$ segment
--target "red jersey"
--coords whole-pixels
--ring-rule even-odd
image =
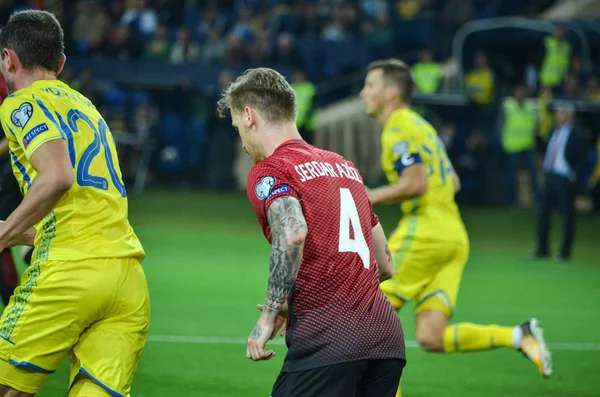
[[[8,92],[6,84],[4,77],[0,74],[0,106],[4,100],[8,96]]]
[[[286,342],[288,351],[283,367],[284,372],[300,371],[343,362],[370,359],[405,359],[405,348],[403,332],[398,316],[379,288],[379,270],[374,255],[372,229],[379,221],[373,212],[360,175],[352,163],[335,153],[316,148],[301,140],[291,140],[279,146],[271,156],[254,166],[248,175],[247,194],[254,208],[259,223],[267,240],[271,243],[271,233],[267,218],[269,205],[280,196],[293,196],[301,203],[308,230],[302,260],[297,279],[288,301],[290,311],[287,326]]]

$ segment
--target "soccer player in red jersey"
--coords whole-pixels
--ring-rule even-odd
[[[248,175],[247,193],[264,234],[271,245],[270,268],[266,299],[260,318],[247,339],[247,357],[255,361],[270,359],[275,353],[264,349],[287,319],[286,340],[288,351],[281,372],[273,388],[272,397],[316,396],[341,397],[363,396],[394,397],[406,361],[403,331],[398,317],[379,287],[379,281],[392,277],[392,260],[381,225],[372,210],[361,176],[352,163],[337,154],[316,148],[303,141],[296,127],[296,103],[294,91],[282,75],[271,69],[260,68],[247,71],[227,88],[219,104],[222,115],[230,110],[233,125],[239,133],[246,151],[256,164]]]

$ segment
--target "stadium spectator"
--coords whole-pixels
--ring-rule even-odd
[[[197,42],[194,41],[191,36],[190,30],[186,25],[178,29],[176,42],[173,44],[170,56],[171,62],[176,64],[186,62],[193,62],[200,59],[200,47]]]
[[[394,33],[393,28],[390,23],[390,17],[385,7],[374,16],[374,22],[368,21],[364,21],[362,28],[364,40],[368,44],[378,53],[382,53],[388,49],[392,43],[394,38]],[[381,56],[385,56],[383,53]]]
[[[545,48],[545,55],[542,64],[540,78],[541,85],[545,87],[549,87],[554,89],[560,86],[564,80],[569,69],[569,63],[571,56],[571,45],[568,40],[566,28],[561,25],[557,25],[555,29],[554,34],[546,37],[544,42]]]
[[[530,60],[525,67],[524,80],[529,91],[529,92],[534,93],[538,92],[539,74],[538,68],[534,60]]]
[[[244,40],[240,36],[236,35],[230,35],[226,46],[224,58],[224,64],[228,66],[234,66],[234,65],[247,63],[249,59],[249,55]]]
[[[153,34],[158,26],[158,16],[156,10],[150,7],[147,0],[133,0],[134,7],[125,12],[120,23],[134,27],[134,31],[146,36]]]
[[[97,98],[97,93],[99,90],[95,81],[93,72],[90,68],[86,68],[81,71],[76,79],[72,81],[72,88],[77,90],[89,99],[95,103],[99,104],[99,101],[95,101]]]
[[[574,56],[571,61],[569,74],[573,75],[576,79],[579,87],[583,89],[586,85],[589,78],[589,68],[587,67],[579,56]]]
[[[206,37],[210,36],[214,31],[218,32],[220,36],[223,34],[227,25],[227,20],[216,4],[214,4],[209,6],[205,9],[201,20],[198,26],[198,32],[202,37]]]
[[[226,48],[225,42],[222,37],[221,33],[217,28],[209,32],[208,40],[205,43],[202,48],[202,60],[204,64],[209,65],[216,65],[222,62],[225,54]]]
[[[282,66],[293,67],[302,67],[302,60],[296,48],[294,43],[293,38],[290,34],[286,33],[281,33],[277,38],[272,60],[274,63]]]
[[[525,85],[521,83],[515,86],[513,92],[513,96],[506,99],[503,105],[502,132],[502,147],[507,156],[507,168],[506,172],[507,178],[508,201],[511,206],[517,204],[517,173],[520,159],[524,159],[530,175],[532,192],[536,203],[539,202],[539,197],[535,151],[536,133],[536,122],[537,116],[535,108],[530,100],[527,100],[527,89]]]
[[[441,82],[444,75],[442,67],[434,59],[434,54],[432,50],[427,48],[428,49],[422,49],[419,54],[419,61],[412,66],[412,74],[416,86],[421,93],[429,95],[438,91]]]
[[[465,80],[466,89],[473,102],[479,105],[491,105],[495,99],[495,79],[493,70],[490,67],[488,59],[485,53],[480,51],[474,56],[474,68],[467,73]]]
[[[456,163],[457,172],[463,181],[461,190],[458,194],[457,200],[464,204],[481,205],[485,203],[486,179],[486,164],[489,158],[489,150],[487,134],[484,131],[475,129],[469,136],[465,143],[465,148],[461,151]]]
[[[96,54],[101,51],[109,26],[109,19],[100,2],[96,0],[80,0],[77,4],[77,12],[72,27],[72,40],[76,43],[78,52],[84,53]]]
[[[253,33],[251,27],[253,20],[253,14],[250,8],[244,6],[239,13],[234,25],[231,30],[231,35],[239,37],[244,40],[251,40]]]
[[[363,14],[371,19],[377,18],[380,14],[387,14],[389,10],[389,4],[384,0],[365,0],[360,2],[361,7]]]
[[[442,18],[450,27],[454,31],[464,24],[474,19],[475,14],[472,2],[472,0],[447,0],[443,2],[442,13]]]
[[[587,83],[586,95],[586,99],[597,104],[600,104],[600,79],[596,76],[591,76]]]
[[[494,73],[489,64],[488,58],[484,52],[478,51],[474,57],[474,68],[468,71],[465,78],[465,87],[474,108],[473,114],[473,123],[476,127],[485,131],[490,135],[493,128],[493,124],[497,113],[497,108],[495,104],[495,92],[496,86]]]
[[[336,7],[331,18],[325,22],[325,24],[322,30],[322,39],[326,41],[333,42],[343,42],[350,41],[351,39],[350,33],[346,31],[344,24],[344,16],[343,11],[341,7]]]
[[[361,37],[361,26],[359,18],[359,10],[353,3],[349,3],[342,6],[342,17],[344,29],[350,41],[358,41]]]
[[[537,236],[537,246],[532,255],[533,258],[542,258],[550,256],[549,235],[551,220],[551,212],[554,206],[558,205],[563,221],[563,233],[560,251],[555,256],[555,260],[559,262],[568,261],[571,257],[575,231],[575,198],[578,188],[578,182],[582,175],[582,168],[585,164],[586,156],[589,149],[584,131],[574,121],[575,110],[571,104],[566,103],[558,106],[556,112],[556,126],[550,139],[544,161],[545,181],[539,214]]]
[[[305,73],[301,70],[297,70],[293,76],[293,81],[291,85],[294,90],[296,95],[297,110],[297,127],[303,139],[310,144],[313,144],[314,138],[314,132],[316,127],[315,104],[316,87],[312,82],[308,81]]]
[[[117,59],[124,61],[138,60],[141,56],[143,52],[143,45],[139,38],[132,29],[130,25],[125,25],[121,24],[114,27],[109,36],[107,46],[106,44],[105,53],[108,57]]]
[[[544,143],[548,143],[547,142],[554,127],[554,115],[550,107],[550,102],[553,98],[553,90],[547,87],[545,87],[540,90],[538,101],[538,134]]]
[[[231,119],[218,117],[217,102],[220,98],[221,94],[234,80],[234,76],[232,72],[226,69],[219,74],[219,88],[217,95],[213,95],[208,98],[210,112],[207,123],[208,137],[209,141],[208,146],[208,150],[207,169],[211,170],[207,177],[207,186],[219,190],[226,190],[233,189],[235,186],[233,167],[236,155],[236,147],[239,142],[239,138],[235,130],[231,128]]]
[[[439,128],[439,136],[443,144],[449,159],[452,164],[457,164],[457,160],[460,153],[460,149],[458,140],[457,127],[452,123],[446,123]]]
[[[578,77],[574,73],[569,73],[566,77],[564,81],[562,93],[560,97],[564,100],[570,100],[570,101],[579,99],[581,94],[581,90]]]
[[[421,12],[423,7],[426,0],[397,0],[396,3],[396,10],[399,17],[403,20],[411,20],[417,18]]]
[[[148,43],[145,50],[144,58],[148,60],[160,60],[165,61],[169,59],[171,54],[171,50],[172,44],[169,38],[169,34],[168,29],[166,25],[160,25],[156,30],[152,39]]]
[[[268,29],[263,29],[258,31],[254,39],[250,45],[249,54],[249,60],[251,64],[258,65],[264,64],[268,62],[273,56],[273,50],[269,33]]]
[[[314,4],[304,4],[304,11],[302,15],[302,19],[301,26],[299,30],[302,38],[309,39],[315,39],[320,38],[323,27],[324,22],[319,14],[318,7]]]
[[[190,32],[185,34],[194,45],[178,45],[180,52],[173,58],[180,63],[194,62],[217,67],[238,66],[243,68],[269,64],[287,73],[301,68],[321,90],[317,91],[319,102],[325,104],[343,97],[351,87],[336,85],[344,80],[343,73],[355,71],[357,66],[372,57],[385,58],[403,55],[410,60],[415,50],[429,44],[436,55],[446,56],[453,34],[446,21],[455,27],[471,19],[497,15],[509,9],[524,9],[495,0],[491,2],[419,0],[370,0],[362,2],[341,0],[330,1],[322,0],[301,4],[291,1],[254,0],[250,1],[119,0],[67,0],[62,6],[66,20],[73,29],[73,40],[79,33],[94,35],[101,44],[94,51],[83,44],[78,49],[89,52],[77,53],[77,44],[70,42],[69,54],[130,61],[140,59],[158,61],[171,58],[174,42],[173,33],[189,26]],[[444,117],[441,123],[454,122],[461,131],[477,129],[486,131],[495,155],[501,154],[491,137],[498,114],[495,98],[506,89],[507,77],[525,76],[532,93],[536,93],[539,66],[529,63],[524,76],[522,68],[509,61],[494,74],[484,54],[477,53],[474,68],[465,75],[465,84],[474,106],[467,119],[460,120],[458,114],[447,115],[443,107],[424,106],[416,102],[414,108],[435,124],[434,118]],[[119,87],[119,96],[109,96],[103,87],[95,90],[96,102],[111,105],[107,114],[118,111],[127,121],[134,118],[128,88]],[[595,80],[589,81],[577,92],[561,82],[554,96],[563,99],[563,88],[567,88],[564,98],[591,99]],[[576,47],[569,70],[584,80],[587,73],[581,52]],[[350,49],[356,43],[357,57],[337,60],[332,57],[337,42]],[[86,27],[94,23],[82,23],[86,18],[106,19],[106,29],[75,29],[76,25]],[[546,117],[544,129],[544,113],[540,108],[540,136],[552,130],[552,117]],[[115,85],[102,71],[109,63],[94,64],[101,84]],[[421,78],[417,67],[414,74],[423,92],[431,91],[423,85],[435,79]],[[69,57],[78,73],[85,64],[81,57]],[[323,37],[331,42],[332,52],[322,50]],[[165,79],[176,80],[175,69]],[[461,136],[457,147],[464,147],[465,137]],[[427,41],[422,41],[425,31],[432,33]],[[335,76],[336,82],[328,88],[330,76]],[[130,29],[120,27],[122,21],[129,22]],[[156,27],[153,34],[146,34],[155,23]],[[165,96],[164,92],[152,92],[153,96]],[[213,87],[203,86],[209,95]],[[397,18],[398,8],[404,16]],[[550,97],[542,103],[552,103]],[[98,13],[90,13],[96,6]],[[182,109],[174,109],[181,116]],[[403,21],[417,19],[409,24]],[[199,83],[201,79],[194,79],[194,84]],[[114,99],[121,102],[115,107]]]
[[[120,131],[131,131],[132,135],[127,145],[120,145],[118,153],[125,183],[133,183],[144,149],[155,140],[159,136],[158,125],[158,110],[149,104],[141,104],[135,111],[135,116],[127,129],[124,128]],[[115,128],[111,128],[114,130],[113,134],[117,140],[119,131]],[[115,124],[114,121],[111,126]]]
[[[109,20],[115,22],[115,23],[120,21],[127,10],[126,7],[126,0],[111,0],[108,6],[108,10]]]
[[[163,24],[169,27],[175,27],[179,26],[183,24],[183,13],[185,9],[185,0],[154,0],[154,4],[156,9],[156,13],[159,24]]]

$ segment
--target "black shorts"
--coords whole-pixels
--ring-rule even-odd
[[[386,360],[366,360],[349,362],[298,372],[281,372],[274,385],[271,397],[395,397],[406,360],[394,360],[388,359]]]

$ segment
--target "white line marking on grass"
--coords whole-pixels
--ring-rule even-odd
[[[246,339],[237,337],[214,337],[192,336],[157,335],[156,335],[149,335],[148,342],[165,343],[190,344],[212,344],[235,345],[246,345]],[[600,351],[600,343],[556,343],[549,345],[549,349],[557,351]],[[413,340],[409,340],[405,341],[406,347],[413,348],[419,347],[418,343]],[[282,337],[269,342],[272,345],[286,345]]]

